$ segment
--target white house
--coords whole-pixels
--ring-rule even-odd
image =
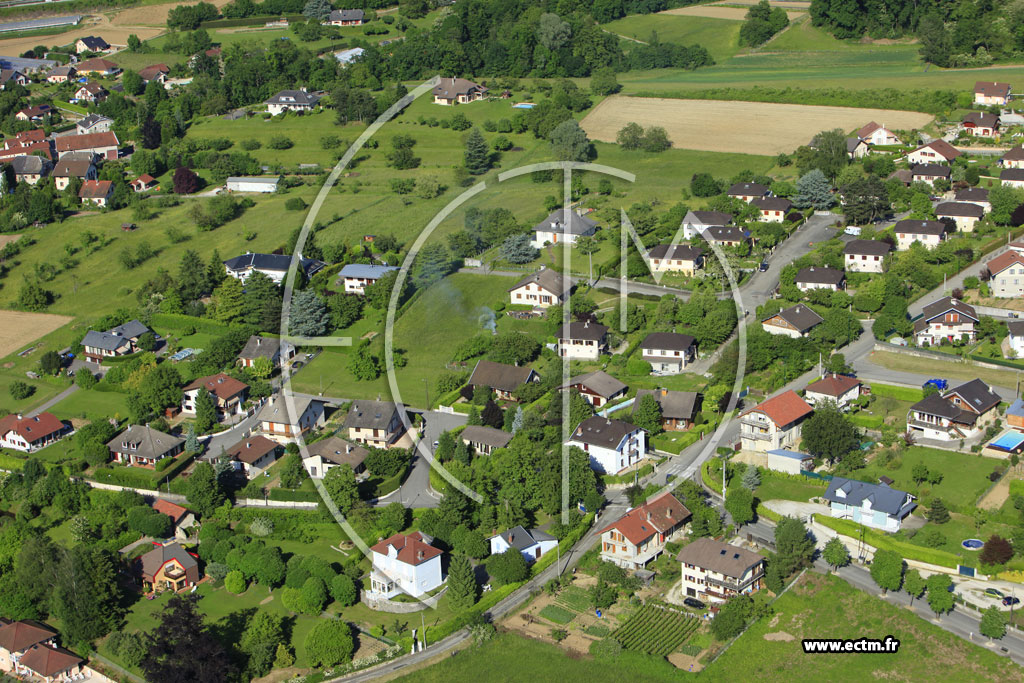
[[[1005,168],[1000,173],[1000,181],[1003,186],[1010,187],[1017,189],[1024,187],[1024,168]]]
[[[688,244],[661,244],[652,248],[647,255],[652,272],[677,272],[689,277],[694,275],[695,271],[702,268],[704,258],[702,249]]]
[[[540,270],[529,275],[521,280],[509,289],[510,303],[515,304],[530,305],[536,308],[546,308],[552,305],[564,303],[565,297],[572,286],[559,272],[542,266]]]
[[[254,435],[236,443],[225,451],[230,460],[240,463],[243,471],[248,479],[252,479],[272,465],[278,458],[282,450],[282,445],[261,435]]]
[[[920,242],[927,250],[932,250],[946,239],[948,229],[945,223],[935,220],[904,219],[897,222],[893,229],[897,239],[897,250],[902,251],[910,249],[914,242]]]
[[[558,387],[559,391],[567,392],[573,390],[579,391],[582,397],[597,409],[610,402],[626,396],[628,389],[627,385],[605,372],[599,370],[570,378],[565,384]]]
[[[742,449],[747,451],[762,452],[772,450],[785,449],[795,446],[799,437],[799,426],[813,411],[812,407],[792,390],[787,391],[768,399],[740,415],[740,425]]]
[[[322,22],[326,25],[339,26],[357,26],[363,24],[364,20],[364,10],[360,9],[343,9],[331,11],[326,22]]]
[[[272,193],[277,192],[280,180],[280,177],[270,177],[250,176],[248,177],[228,177],[226,181],[226,188],[228,192],[263,193]]]
[[[305,112],[313,110],[321,99],[320,95],[307,92],[303,90],[283,90],[266,101],[267,111],[272,115],[277,115],[290,111]]]
[[[951,389],[943,394],[933,393],[911,406],[907,416],[907,431],[925,438],[944,441],[956,441],[976,436],[998,419],[998,405],[1002,399],[981,379],[976,379]]]
[[[365,293],[365,288],[375,283],[387,273],[400,269],[395,266],[362,264],[347,264],[339,273],[337,283],[343,285],[345,293],[361,295]]]
[[[914,322],[915,339],[918,345],[929,345],[941,343],[942,338],[951,341],[964,339],[973,340],[975,336],[975,325],[979,322],[979,318],[973,306],[951,297],[944,297],[924,307],[922,316]]]
[[[957,230],[963,232],[973,232],[976,224],[984,215],[985,211],[984,208],[975,203],[965,202],[945,202],[938,204],[935,208],[936,216],[940,219],[948,218],[955,222]]]
[[[802,293],[814,289],[828,289],[834,291],[838,291],[845,288],[845,275],[843,271],[821,266],[812,266],[799,270],[795,278],[795,284]]]
[[[549,551],[554,549],[558,542],[556,538],[538,529],[532,529],[528,530],[521,526],[516,526],[489,538],[491,556],[506,552],[510,548],[515,548],[521,553],[528,563],[532,563]]]
[[[71,425],[65,423],[49,412],[43,412],[31,417],[25,417],[21,414],[9,414],[0,419],[0,447],[9,448],[23,452],[31,452],[55,442],[72,431]]]
[[[472,449],[473,453],[481,455],[489,455],[498,449],[506,447],[513,437],[511,433],[491,427],[479,425],[469,425],[458,435],[461,441]]]
[[[291,359],[295,354],[295,347],[287,341],[282,343],[280,339],[275,337],[266,337],[252,334],[235,360],[243,367],[253,367],[256,360],[261,357],[268,359],[274,368],[279,368],[283,362]]]
[[[749,203],[758,209],[759,213],[758,220],[762,222],[772,222],[779,223],[784,222],[787,215],[793,206],[791,201],[785,198],[777,197],[759,197],[754,199]]]
[[[564,209],[558,209],[550,214],[547,218],[534,226],[534,235],[533,246],[537,248],[541,248],[548,244],[557,244],[562,243],[574,245],[580,236],[591,236],[595,234],[598,224],[574,211],[569,214],[568,220]]]
[[[954,201],[964,203],[972,203],[978,205],[987,213],[991,210],[991,204],[988,198],[988,190],[983,188],[966,188],[956,191],[954,197]]]
[[[709,538],[704,537],[697,539],[683,547],[675,558],[681,563],[681,591],[683,595],[713,603],[720,603],[736,595],[752,593],[762,588],[765,568],[765,557],[752,551]]]
[[[920,164],[914,164],[911,169],[912,182],[920,182],[932,185],[939,180],[949,180],[951,176],[951,172],[950,167],[942,164],[924,163]]]
[[[831,480],[825,494],[821,497],[829,503],[830,515],[837,518],[848,519],[861,524],[888,532],[899,531],[903,521],[917,506],[912,495],[883,484],[874,484],[836,476]]]
[[[830,401],[840,408],[848,408],[851,403],[860,397],[862,388],[861,382],[855,378],[843,375],[832,374],[808,385],[805,390],[804,399],[810,406],[816,406],[823,401]]]
[[[476,101],[484,98],[488,92],[488,88],[463,78],[452,77],[448,78],[441,78],[437,86],[435,86],[432,92],[434,103],[448,106]]]
[[[586,322],[572,322],[561,326],[556,333],[557,342],[556,351],[557,355],[563,358],[582,360],[597,360],[606,347],[608,327],[601,324]]]
[[[324,402],[293,395],[291,402],[294,406],[294,414],[288,407],[289,401],[274,394],[257,414],[261,432],[268,437],[283,442],[293,441],[300,433],[304,435],[314,429],[321,427],[325,424]]]
[[[376,400],[358,400],[351,403],[344,425],[347,430],[350,440],[376,448],[387,449],[406,446],[401,441],[406,432],[405,424],[400,414],[398,405],[391,402]]]
[[[1024,168],[1024,144],[1019,144],[1008,150],[1000,159],[999,164],[1004,168]]]
[[[268,277],[276,284],[280,284],[284,279],[290,266],[292,257],[284,254],[261,254],[248,252],[224,262],[227,274],[245,283],[251,273],[255,271],[259,271]],[[299,257],[299,266],[304,271],[307,278],[311,277],[321,270],[326,264],[318,260]]]
[[[303,467],[312,479],[322,479],[332,468],[343,465],[348,465],[356,475],[362,474],[365,470],[364,462],[369,452],[364,446],[358,445],[336,436],[331,436],[308,445],[303,460]]]
[[[950,163],[963,153],[955,148],[949,143],[941,139],[937,139],[914,150],[907,155],[907,162],[912,166],[918,164],[937,164]]]
[[[444,581],[441,564],[442,550],[433,546],[433,538],[422,532],[416,531],[409,534],[396,534],[372,546],[372,569],[370,579],[370,595],[383,599],[387,599],[402,593],[415,597],[423,595],[439,587]]]
[[[871,121],[856,132],[857,138],[870,145],[898,145],[902,144],[901,140],[891,131],[881,124]]]
[[[984,112],[970,112],[963,117],[961,127],[972,136],[981,137],[995,137],[998,132],[1000,124],[1000,116]]]
[[[753,199],[767,197],[771,194],[769,188],[763,184],[751,182],[740,182],[732,185],[727,192],[728,196],[739,199],[747,203],[751,203]]]
[[[243,406],[248,396],[249,385],[222,372],[217,374],[198,378],[184,387],[181,406],[182,412],[189,415],[195,415],[197,411],[197,401],[199,396],[204,393],[210,395],[218,414],[225,416],[237,415],[244,412]]]
[[[788,336],[792,338],[806,337],[812,328],[823,322],[823,318],[813,310],[804,304],[798,305],[782,310],[762,320],[762,329],[771,334]]]
[[[667,542],[681,536],[687,522],[693,515],[672,493],[666,492],[650,499],[643,504],[627,512],[621,517],[601,530],[601,559],[627,569],[641,569],[662,552]]]
[[[1008,333],[1008,343],[1013,353],[1014,357],[1019,358],[1024,357],[1024,321],[1020,320],[1012,320],[1007,322]]]
[[[845,245],[843,249],[845,270],[849,272],[857,272],[880,273],[884,272],[886,259],[892,248],[887,241],[875,240],[852,240]]]
[[[690,210],[684,217],[682,224],[683,232],[683,237],[688,240],[704,232],[707,227],[718,227],[731,225],[733,221],[733,216],[729,213],[714,211]]]
[[[93,113],[85,117],[76,123],[76,130],[77,134],[82,135],[92,133],[109,132],[113,124],[113,120],[100,114]]]
[[[645,456],[647,448],[646,431],[628,422],[606,418],[595,415],[581,422],[572,433],[566,445],[579,447],[588,454],[592,468],[603,474],[615,474],[638,462]]]
[[[1011,91],[1011,86],[1007,83],[978,81],[975,85],[974,90],[974,103],[977,105],[992,105],[1003,106],[1009,103]]]
[[[641,343],[640,347],[642,359],[652,365],[652,374],[665,375],[681,373],[696,358],[697,344],[694,336],[682,334],[661,332],[655,332],[647,335]]]

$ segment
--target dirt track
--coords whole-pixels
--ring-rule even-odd
[[[33,341],[61,327],[71,321],[73,317],[60,315],[6,310],[1,310],[0,315],[0,357],[4,357],[27,345]]]
[[[814,135],[823,130],[838,128],[849,131],[876,120],[896,129],[920,128],[932,120],[930,115],[917,112],[753,102],[671,99],[614,96],[604,99],[580,124],[591,139],[614,143],[617,132],[632,121],[646,127],[655,125],[664,127],[675,147],[702,151],[773,155],[783,152],[792,153],[798,146],[807,144]]]

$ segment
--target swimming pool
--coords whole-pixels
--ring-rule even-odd
[[[1012,430],[1001,435],[994,441],[988,444],[989,447],[1009,452],[1017,450],[1024,442],[1024,433]]]
[[[517,103],[512,105],[512,108],[523,109],[533,109],[536,105],[535,103],[525,102]]]
[[[973,550],[977,550],[983,547],[984,543],[979,539],[964,539],[961,544],[965,549]]]

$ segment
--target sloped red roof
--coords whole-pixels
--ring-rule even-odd
[[[33,442],[57,432],[62,431],[65,427],[64,423],[51,413],[45,412],[33,417],[25,417],[15,414],[10,414],[0,419],[0,436],[5,435],[12,430],[26,441]]]
[[[807,386],[805,391],[836,397],[838,397],[862,383],[855,378],[841,375],[833,375],[824,378]]]
[[[1012,265],[1024,265],[1024,255],[1014,249],[1011,249],[992,259],[986,264],[989,271],[992,275],[997,274]]]
[[[37,622],[23,621],[16,621],[0,627],[0,647],[12,653],[21,652],[36,644],[40,643],[55,637],[57,632]]]
[[[63,648],[38,645],[33,646],[21,657],[20,664],[43,677],[50,677],[73,668],[84,662],[82,658]]]
[[[173,523],[177,523],[189,512],[187,508],[178,505],[166,500],[160,499],[155,499],[151,506],[156,511],[167,515],[171,518]]]
[[[196,379],[184,388],[185,392],[204,387],[219,398],[226,400],[247,389],[248,385],[224,373],[218,373],[218,374]]]
[[[677,525],[684,522],[692,513],[670,493],[666,492],[648,501],[643,505],[628,512],[617,520],[601,530],[602,534],[610,530],[614,529],[620,532],[634,545],[639,545],[656,533],[665,532]]]
[[[155,181],[155,178],[149,175],[144,173],[137,178],[132,182],[140,182],[147,185]]]
[[[372,546],[371,550],[385,556],[389,554],[389,547],[394,547],[397,551],[397,559],[401,562],[411,565],[418,565],[442,554],[442,550],[430,545],[430,537],[417,531],[406,535],[398,533]]]
[[[79,198],[104,198],[108,196],[112,190],[112,181],[102,180],[85,180],[80,189]]]
[[[109,131],[105,132],[91,133],[77,135],[69,135],[56,138],[56,147],[58,152],[67,152],[79,150],[84,150],[109,147],[117,147],[119,143],[115,133]]]
[[[761,412],[768,416],[777,427],[784,427],[813,412],[812,408],[798,395],[792,390],[788,390],[782,394],[766,400],[754,408],[744,412],[741,416],[754,412]]]

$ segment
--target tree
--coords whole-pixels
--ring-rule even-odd
[[[533,246],[530,235],[525,234],[518,234],[507,237],[501,245],[499,250],[501,258],[513,264],[522,264],[531,262],[537,258],[539,251]]]
[[[217,476],[212,465],[206,462],[201,462],[196,465],[192,474],[187,481],[186,494],[190,507],[204,517],[212,514],[215,509],[224,502],[224,495],[220,488]]]
[[[9,386],[9,392],[12,398],[19,401],[29,397],[35,392],[35,387],[21,380],[13,380]]]
[[[592,145],[586,134],[575,119],[569,119],[559,124],[550,132],[549,139],[555,159],[562,161],[587,161],[590,157]]]
[[[338,574],[331,580],[330,591],[331,597],[342,606],[349,606],[355,604],[359,596],[359,591],[352,578],[345,574]]]
[[[267,379],[274,372],[274,363],[268,358],[264,356],[255,358],[250,369],[253,375],[261,379]]]
[[[39,362],[39,367],[42,374],[54,376],[58,374],[61,370],[62,362],[59,354],[53,350],[49,350],[42,355]]]
[[[727,492],[725,507],[729,513],[737,527],[741,527],[754,519],[754,498],[751,490],[741,486],[742,487],[735,487]]]
[[[328,298],[327,305],[331,318],[331,324],[336,328],[342,329],[347,328],[360,319],[363,311],[363,302],[362,297],[352,294],[337,294]]]
[[[780,572],[783,577],[791,575],[796,569],[809,565],[815,549],[814,541],[809,538],[807,530],[803,523],[798,519],[786,516],[778,522],[775,533],[776,543],[776,560],[779,566]]]
[[[991,639],[1000,639],[1004,637],[1006,632],[1007,624],[1006,616],[998,607],[993,605],[986,609],[982,614],[979,631],[980,629],[981,634]]]
[[[896,551],[880,549],[876,551],[870,568],[870,575],[877,585],[883,589],[883,595],[890,590],[897,591],[902,583],[904,568],[904,560]]]
[[[175,171],[172,178],[173,190],[175,194],[192,194],[198,191],[201,186],[201,181],[198,175],[186,167],[178,167]]]
[[[720,641],[726,641],[738,635],[742,632],[753,610],[752,599],[746,595],[740,595],[727,600],[721,607],[718,613],[711,623],[711,630],[716,639]]]
[[[182,397],[181,378],[177,370],[172,364],[163,363],[153,368],[149,369],[138,384],[138,402],[149,408],[152,412],[161,413],[166,408],[173,406],[180,405]]]
[[[487,561],[486,565],[488,574],[501,585],[523,581],[529,574],[529,568],[521,553],[515,548],[511,547],[503,553],[491,556]]]
[[[845,566],[850,563],[850,554],[844,543],[837,536],[829,540],[826,544],[823,550],[822,557],[829,565],[835,569]]]
[[[890,207],[889,193],[881,179],[873,175],[857,179],[841,187],[841,192],[843,199],[843,208],[847,221],[851,223],[869,223],[885,215]]]
[[[243,318],[245,310],[243,285],[239,279],[230,277],[214,292],[216,319],[222,322],[229,323],[239,322]]]
[[[912,605],[914,599],[920,597],[924,592],[926,588],[926,583],[919,573],[917,569],[909,569],[904,576],[904,588],[910,597]]]
[[[327,333],[330,318],[323,300],[312,290],[303,290],[292,298],[289,322],[289,328],[292,334],[307,337],[321,336]]]
[[[632,420],[633,424],[645,430],[650,434],[657,434],[663,431],[662,414],[661,406],[651,394],[645,394],[633,412]]]
[[[927,600],[932,610],[940,617],[944,613],[949,611],[953,608],[954,602],[954,598],[953,593],[949,590],[951,583],[949,576],[944,574],[934,574],[927,579]]]
[[[319,620],[307,636],[305,642],[305,647],[310,666],[321,668],[328,668],[349,661],[353,655],[354,644],[350,628],[344,620],[340,619]]]
[[[817,167],[830,181],[835,182],[839,174],[849,164],[849,157],[847,152],[846,135],[842,128],[819,132],[812,140],[811,145],[815,150],[817,158]]]
[[[96,376],[87,368],[80,368],[76,373],[75,378],[75,382],[78,387],[85,390],[90,389],[96,385],[97,381]]]
[[[723,190],[722,184],[718,181],[709,173],[703,172],[696,173],[691,177],[690,186],[691,193],[696,197],[711,197],[720,194]]]
[[[235,666],[219,640],[205,623],[203,615],[195,608],[195,597],[171,596],[160,617],[160,624],[146,635],[146,652],[139,666],[148,681],[152,683],[177,683],[181,681],[192,681],[196,683],[218,683],[235,678]]]
[[[826,401],[816,405],[814,414],[804,422],[801,431],[803,449],[812,455],[825,458],[834,463],[850,452],[858,448],[860,439],[856,428],[846,415],[832,402]]]
[[[801,176],[797,182],[797,193],[793,199],[794,205],[800,208],[812,207],[821,210],[830,208],[835,201],[831,191],[831,187],[824,173],[819,169],[814,169]]]
[[[308,0],[305,4],[302,11],[304,17],[309,20],[322,21],[326,20],[329,16],[333,8],[329,0]]]
[[[467,136],[465,144],[464,162],[467,170],[471,175],[481,175],[487,172],[491,168],[491,164],[492,157],[487,142],[479,128],[474,127]]]
[[[594,71],[591,77],[590,86],[591,92],[596,95],[603,96],[614,94],[621,90],[621,86],[617,80],[615,72],[612,68],[602,68]]]
[[[217,410],[212,395],[201,387],[197,394],[195,402],[195,411],[196,415],[194,423],[197,431],[204,434],[210,432],[218,422]]]
[[[949,511],[944,502],[941,498],[935,497],[932,500],[927,516],[929,521],[935,524],[943,524],[949,521],[950,517]]]
[[[225,589],[234,594],[241,594],[246,590],[247,586],[243,573],[238,570],[233,570],[228,573],[224,581]]]
[[[664,128],[659,126],[652,126],[647,128],[644,134],[641,146],[644,152],[655,153],[659,153],[671,148],[672,144]]]
[[[472,566],[468,558],[462,555],[456,555],[451,558],[448,576],[448,591],[449,601],[454,612],[460,612],[473,606],[477,598],[477,584]]]
[[[998,535],[993,534],[985,543],[980,554],[980,560],[983,564],[990,565],[1001,565],[1005,564],[1012,558],[1014,553],[1012,545],[1009,542]]]
[[[199,298],[209,291],[209,282],[207,270],[196,251],[189,249],[184,252],[179,265],[178,276],[176,281],[178,292],[185,303],[190,302]],[[252,284],[252,275],[247,283]]]
[[[401,503],[393,502],[379,510],[377,522],[381,526],[385,536],[388,536],[401,531],[405,528],[408,522],[408,511]]]
[[[625,150],[639,150],[643,142],[644,132],[642,127],[635,122],[631,122],[618,131],[616,138],[616,142]]]
[[[953,52],[952,40],[942,18],[934,13],[929,13],[920,19],[917,30],[917,35],[921,44],[919,52],[923,60],[941,67],[950,67],[950,58]]]
[[[750,466],[745,470],[741,479],[741,485],[751,491],[753,491],[760,485],[761,481],[759,470],[756,466]]]
[[[278,652],[278,648],[287,642],[284,631],[283,616],[260,609],[249,618],[238,644],[239,649],[248,656],[247,673],[252,677],[258,677],[266,675],[274,666],[274,661]]]
[[[54,296],[52,292],[41,285],[37,280],[26,277],[18,293],[17,302],[17,306],[24,310],[35,312],[42,311],[52,303]]]
[[[572,33],[570,25],[564,21],[556,14],[549,13],[545,13],[540,16],[537,28],[537,40],[548,50],[554,52],[566,44],[570,38]]]
[[[356,481],[354,472],[351,466],[346,463],[340,466],[331,468],[323,479],[324,486],[331,498],[338,507],[342,514],[347,514],[352,507],[359,498],[358,485]]]
[[[187,453],[198,453],[202,448],[199,442],[196,430],[194,424],[189,424],[186,434],[186,440],[185,438],[184,448]]]
[[[919,484],[928,480],[928,467],[923,463],[916,463],[912,469],[912,479]]]

